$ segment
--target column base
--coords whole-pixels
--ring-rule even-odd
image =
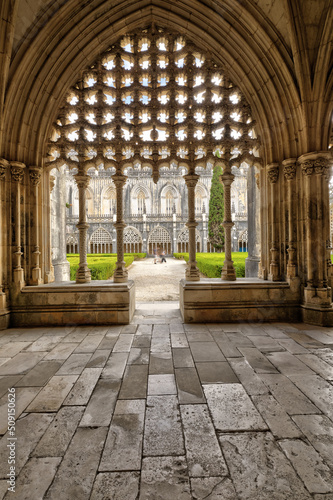
[[[250,256],[245,259],[245,277],[253,277],[257,278],[259,273],[259,269],[260,257],[258,257]]]
[[[24,274],[24,270],[21,268],[17,269],[14,269],[13,272],[13,281],[16,288],[22,289],[25,285]]]
[[[311,287],[304,287],[304,305],[312,305],[318,307],[318,306],[323,307],[330,308],[332,305],[332,296],[330,287],[321,288]]]
[[[54,270],[55,282],[70,281],[70,266],[69,261],[65,260],[61,262],[54,262]]]
[[[85,265],[83,266],[78,268],[76,275],[76,283],[87,283],[91,281],[91,272],[87,265]]]
[[[43,281],[41,275],[41,269],[39,268],[35,268],[33,269],[32,270],[32,278],[30,284],[33,285],[39,285],[43,284]]]
[[[125,262],[122,262],[118,265],[117,263],[117,267],[114,273],[113,282],[116,283],[126,283],[128,280],[128,273],[126,269],[125,268]]]
[[[271,263],[270,266],[270,271],[268,275],[268,280],[271,281],[280,281],[279,271],[279,267],[278,264],[274,263]]]
[[[50,271],[49,271],[45,273],[44,282],[45,284],[54,282],[54,268],[52,264],[50,267]]]
[[[224,261],[224,265],[223,266],[221,275],[221,279],[227,281],[235,281],[236,279],[236,275],[235,270],[233,265],[233,261]]]

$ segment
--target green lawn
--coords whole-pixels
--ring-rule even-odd
[[[87,257],[88,266],[91,271],[91,276],[92,280],[106,280],[110,278],[113,274],[116,268],[117,256],[116,254],[88,254]],[[79,260],[80,262],[79,254],[67,254],[67,259],[70,264],[70,280],[75,281],[76,277],[76,273],[79,266]],[[145,253],[135,253],[131,254],[124,254],[124,260],[127,268],[134,260],[147,257]]]
[[[225,255],[222,251],[221,253],[197,253],[196,256],[197,265],[201,273],[210,278],[220,278],[225,257]],[[245,277],[245,260],[249,254],[246,252],[232,252],[232,258],[234,265],[237,277]],[[187,262],[189,258],[189,253],[174,253],[174,256],[179,259],[183,258]]]

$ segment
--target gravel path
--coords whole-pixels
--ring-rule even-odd
[[[167,263],[158,263],[155,265],[152,258],[133,262],[128,271],[129,279],[134,280],[136,288],[136,301],[170,301],[179,300],[179,281],[185,277],[185,273],[186,265],[185,261],[172,258],[167,258]]]

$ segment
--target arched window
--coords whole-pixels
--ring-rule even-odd
[[[90,253],[112,253],[112,237],[110,233],[105,229],[100,227],[93,233],[90,239]]]
[[[171,190],[168,190],[165,196],[166,206],[166,213],[167,215],[171,215],[173,211],[173,207],[174,201],[173,194]]]
[[[156,226],[150,234],[148,240],[148,251],[152,256],[154,248],[159,248],[160,250],[164,250],[167,254],[171,254],[172,249],[171,244],[171,238],[169,233],[166,229],[161,226]]]
[[[140,214],[146,213],[146,204],[145,202],[146,198],[145,193],[141,190],[140,190],[137,197],[138,207],[138,214],[142,215]]]
[[[180,253],[188,252],[189,250],[189,232],[188,228],[184,228],[179,234],[177,240],[177,251]],[[196,232],[196,251],[199,252],[201,251],[201,238],[200,234],[197,229]]]
[[[109,186],[103,195],[102,202],[102,214],[111,216],[112,215],[116,213],[116,191],[114,186]]]
[[[127,253],[138,253],[142,252],[142,237],[140,233],[136,228],[129,226],[125,228],[124,233],[124,252]]]

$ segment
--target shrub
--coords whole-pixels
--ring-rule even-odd
[[[87,260],[88,266],[91,271],[91,276],[92,280],[106,280],[110,278],[113,274],[116,268],[117,256],[116,254],[87,254]],[[66,256],[70,264],[70,280],[75,281],[76,277],[76,273],[79,266],[79,254],[70,254]],[[144,258],[147,254],[140,253],[136,254],[124,254],[124,260],[127,268],[133,261],[135,257],[140,258]]]
[[[225,257],[225,253],[197,253],[196,256],[197,266],[202,274],[210,278],[217,278],[221,277],[221,274]],[[236,252],[232,254],[232,261],[233,259],[236,275],[238,277],[245,277],[245,258],[249,255],[245,252]],[[183,259],[187,262],[189,259],[189,253],[175,253],[174,256],[178,259]]]

